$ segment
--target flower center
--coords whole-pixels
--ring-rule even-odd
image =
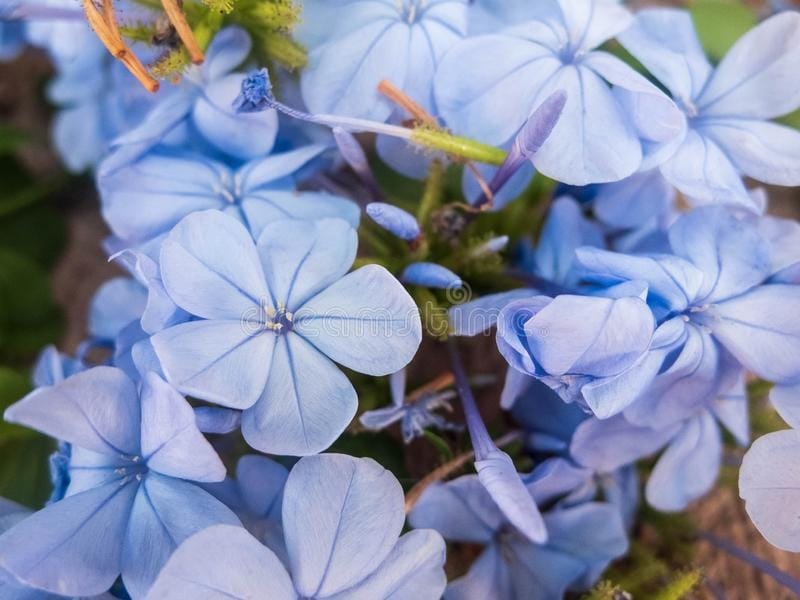
[[[287,333],[292,330],[293,322],[293,313],[286,309],[284,305],[280,304],[278,310],[270,309],[266,309],[266,320],[264,324],[265,329],[271,330],[277,334]]]
[[[231,205],[237,203],[242,194],[242,185],[241,178],[237,175],[232,175],[228,173],[223,173],[220,177],[218,186],[216,187],[214,191],[222,200]]]
[[[427,8],[428,0],[396,0],[396,7],[401,19],[411,25],[419,21],[425,9]]]

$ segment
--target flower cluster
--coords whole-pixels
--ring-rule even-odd
[[[33,513],[11,502],[0,504],[0,597],[367,599],[557,599],[592,587],[612,562],[626,555],[638,516],[640,482],[647,504],[660,511],[680,511],[713,488],[726,455],[725,431],[742,448],[750,444],[748,381],[774,383],[769,399],[790,427],[800,427],[800,224],[767,214],[766,191],[750,182],[800,187],[800,131],[774,120],[800,108],[800,12],[777,12],[744,34],[716,65],[707,58],[688,12],[664,7],[632,11],[616,0],[305,0],[301,9],[286,0],[218,4],[186,1],[185,16],[150,1],[83,2],[97,37],[73,1],[19,0],[2,9],[0,56],[10,59],[26,43],[46,49],[58,73],[46,93],[59,110],[53,128],[56,148],[70,171],[92,169],[109,235],[103,249],[127,273],[102,285],[90,305],[88,337],[73,357],[47,347],[34,370],[35,390],[5,410],[4,420],[40,431],[59,442],[50,464],[54,490],[46,507]],[[800,436],[794,428],[764,435],[745,453],[739,490],[754,523],[775,546],[800,552]],[[408,478],[370,449],[342,455],[366,428],[396,445],[438,450],[442,457],[424,477]],[[464,362],[459,349],[494,335],[498,361]],[[477,545],[480,549],[449,581],[444,569],[450,550]],[[181,64],[153,95],[138,84],[158,77],[165,53]],[[115,61],[104,49],[106,29],[135,42]],[[299,74],[286,69],[288,48],[308,50]],[[258,28],[275,22],[278,39]],[[481,415],[502,413],[489,427]]]

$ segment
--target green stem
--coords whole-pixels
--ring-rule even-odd
[[[440,204],[442,193],[444,168],[440,160],[434,160],[431,164],[422,197],[417,212],[417,221],[424,227],[428,220],[431,213]]]
[[[413,130],[410,137],[411,141],[419,145],[467,160],[472,160],[497,166],[501,165],[506,157],[506,152],[501,149],[472,140],[468,138],[453,135],[443,131],[429,127],[421,126]]]

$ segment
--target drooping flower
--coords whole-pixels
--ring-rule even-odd
[[[272,454],[303,455],[323,451],[339,436],[355,414],[357,399],[352,385],[334,363],[371,375],[386,375],[407,365],[422,339],[419,312],[403,286],[383,268],[372,264],[347,274],[356,254],[357,237],[354,229],[342,219],[321,219],[316,221],[282,220],[265,226],[257,242],[240,222],[216,210],[194,213],[184,218],[165,239],[160,253],[160,273],[167,296],[193,320],[169,326],[150,339],[168,380],[185,393],[230,408],[242,410],[242,430],[246,440],[255,448]]]
[[[449,401],[457,395],[454,390],[435,391],[426,392],[414,398],[407,398],[405,389],[406,385],[406,369],[390,375],[390,388],[392,405],[388,407],[365,412],[360,417],[360,422],[365,428],[375,431],[381,430],[399,421],[401,425],[403,440],[407,444],[423,434],[425,429],[430,428],[442,430],[461,430],[461,426],[450,422],[434,411],[443,408],[448,411],[452,409]]]
[[[21,583],[57,594],[79,596],[98,594],[108,589],[120,575],[133,597],[142,597],[173,550],[191,534],[213,524],[239,524],[235,514],[193,482],[221,481],[226,476],[223,463],[196,427],[191,407],[175,389],[153,374],[144,379],[139,388],[121,371],[111,367],[97,367],[77,374],[52,387],[38,389],[5,411],[5,419],[29,426],[72,444],[69,465],[70,482],[64,498],[33,514],[0,536],[0,567]]]
[[[290,472],[283,492],[282,521],[288,559],[283,565],[274,553],[241,528],[226,526],[211,527],[184,542],[170,559],[147,596],[148,600],[176,600],[199,595],[209,600],[266,597],[277,600],[340,598],[413,598],[424,600],[440,598],[446,583],[444,571],[445,548],[441,536],[434,531],[418,530],[400,536],[405,519],[402,488],[393,475],[372,460],[334,454],[302,458]]]
[[[483,545],[484,549],[465,576],[450,582],[444,596],[446,600],[482,600],[486,598],[524,598],[528,600],[549,600],[563,597],[567,590],[583,590],[591,586],[614,558],[623,555],[627,549],[627,539],[624,526],[616,508],[607,503],[590,501],[572,505],[561,498],[569,491],[566,479],[561,479],[553,487],[548,468],[532,475],[526,489],[539,504],[552,506],[543,514],[549,535],[547,543],[534,543],[524,537],[510,525],[475,475],[462,476],[445,484],[438,483],[428,487],[408,517],[412,526],[436,529],[449,541]]]
[[[563,114],[547,140],[533,158],[533,165],[544,174],[562,182],[578,185],[623,179],[653,159],[663,146],[679,136],[684,126],[680,112],[661,91],[623,62],[596,47],[628,28],[633,18],[626,9],[613,0],[548,0],[530,5],[530,16],[495,33],[470,37],[458,43],[444,57],[436,73],[435,94],[437,107],[449,127],[488,143],[502,145],[511,140],[535,108],[555,90],[562,89],[568,94]]]
[[[800,59],[800,14],[788,12],[769,18],[739,39],[716,68],[712,67],[702,49],[688,12],[674,9],[648,9],[639,12],[632,27],[619,37],[621,43],[667,87],[685,115],[687,128],[678,145],[667,153],[660,169],[664,177],[689,197],[699,201],[735,203],[753,210],[757,210],[742,181],[742,174],[775,185],[800,185],[800,131],[770,121],[800,107],[800,85],[793,73]]]

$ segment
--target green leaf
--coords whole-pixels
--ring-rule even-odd
[[[434,446],[439,454],[440,459],[443,464],[453,459],[454,455],[447,442],[441,437],[435,433],[429,430],[424,430],[423,433],[424,437]]]
[[[5,249],[25,255],[45,267],[51,267],[61,255],[66,242],[67,235],[65,222],[62,216],[54,207],[44,204],[30,207],[0,220],[0,249]],[[35,231],[35,235],[30,234]]]
[[[24,132],[8,125],[0,125],[0,155],[10,154],[19,148],[24,143],[29,140],[28,135]]]
[[[734,43],[746,32],[757,24],[757,14],[740,0],[693,0],[690,4],[689,9],[702,44],[710,57],[717,62],[723,57]]]
[[[27,256],[5,249],[0,249],[0,356],[10,359],[30,358],[43,346],[56,340],[60,336],[61,324],[60,314],[52,299],[48,274],[35,262]]]

